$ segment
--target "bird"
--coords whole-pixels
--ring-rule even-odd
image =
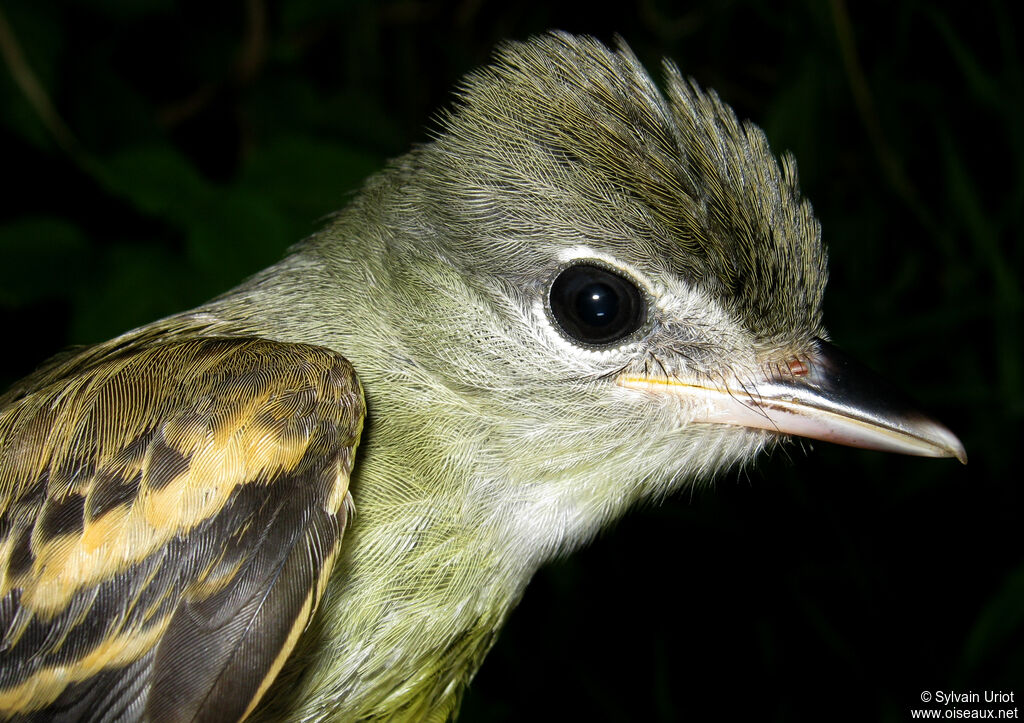
[[[591,37],[555,32],[499,46],[491,62],[464,78],[431,138],[371,177],[349,204],[274,265],[213,300],[98,344],[58,354],[0,397],[0,718],[39,721],[446,721],[457,716],[462,695],[539,566],[579,548],[633,507],[745,464],[794,437],[967,462],[959,439],[833,345],[821,317],[828,263],[820,225],[799,186],[795,159],[773,155],[763,132],[665,60],[659,86],[622,39],[610,47]]]

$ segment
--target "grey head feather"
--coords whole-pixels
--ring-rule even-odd
[[[768,349],[799,348],[823,333],[820,309],[827,272],[819,225],[798,188],[795,161],[788,155],[778,164],[761,129],[741,122],[714,92],[704,92],[666,60],[664,96],[624,42],[614,52],[592,38],[553,33],[524,43],[507,43],[498,50],[496,62],[468,76],[461,86],[455,106],[443,117],[441,134],[424,152],[424,197],[458,248],[463,262],[491,264],[497,254],[505,269],[516,270],[535,263],[538,246],[596,244],[655,276],[674,274],[716,298]]]

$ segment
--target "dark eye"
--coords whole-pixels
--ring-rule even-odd
[[[586,344],[604,345],[619,341],[638,329],[645,320],[645,303],[643,295],[633,282],[618,274],[599,266],[581,263],[564,269],[553,281],[550,292],[550,308],[555,319],[561,328],[569,337]]]

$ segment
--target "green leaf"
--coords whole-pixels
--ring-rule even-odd
[[[55,217],[35,217],[19,219],[0,227],[0,257],[5,261],[0,266],[0,305],[11,307],[32,303],[45,298],[62,297],[69,295],[68,289],[79,281],[81,268],[89,254],[89,242],[76,225]]]
[[[189,225],[203,212],[217,191],[195,168],[188,160],[172,148],[157,146],[145,146],[128,150],[113,157],[105,166],[111,191],[128,200],[142,212],[162,217],[177,225]]]
[[[261,148],[251,157],[242,171],[239,186],[272,200],[284,213],[294,228],[302,229],[301,235],[305,235],[316,228],[317,223],[326,215],[339,209],[347,203],[352,193],[361,186],[366,177],[382,165],[381,160],[374,156],[341,144],[298,137],[280,139]]]
[[[241,190],[233,190],[216,196],[190,224],[187,236],[187,246],[190,258],[197,268],[201,269],[215,287],[213,291],[220,292],[239,282],[245,277],[278,260],[288,245],[297,240],[289,234],[287,223],[272,202],[263,197]]]
[[[196,287],[194,271],[174,253],[154,244],[116,245],[107,251],[93,278],[76,290],[75,313],[71,322],[70,337],[77,343],[96,343],[153,320],[181,310],[201,301],[207,296],[206,289]]]

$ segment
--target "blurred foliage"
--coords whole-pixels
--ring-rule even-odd
[[[347,200],[367,175],[414,142],[428,142],[431,118],[461,74],[485,60],[495,42],[558,27],[611,40],[620,32],[652,70],[664,55],[765,128],[776,150],[791,149],[800,163],[802,184],[823,223],[833,265],[826,316],[836,340],[908,389],[962,436],[972,460],[969,466],[810,445],[793,446],[750,469],[628,518],[590,548],[540,573],[468,694],[463,711],[465,721],[560,720],[907,720],[922,690],[1024,690],[1024,562],[1021,488],[1015,477],[1024,410],[1021,271],[1024,194],[1024,82],[1010,4],[994,0],[971,3],[713,0],[645,0],[630,8],[576,3],[392,2],[96,0],[92,2],[0,0],[0,154],[6,179],[0,211],[0,316],[7,338],[0,377],[7,384],[68,344],[95,342],[218,294],[272,261]]]

